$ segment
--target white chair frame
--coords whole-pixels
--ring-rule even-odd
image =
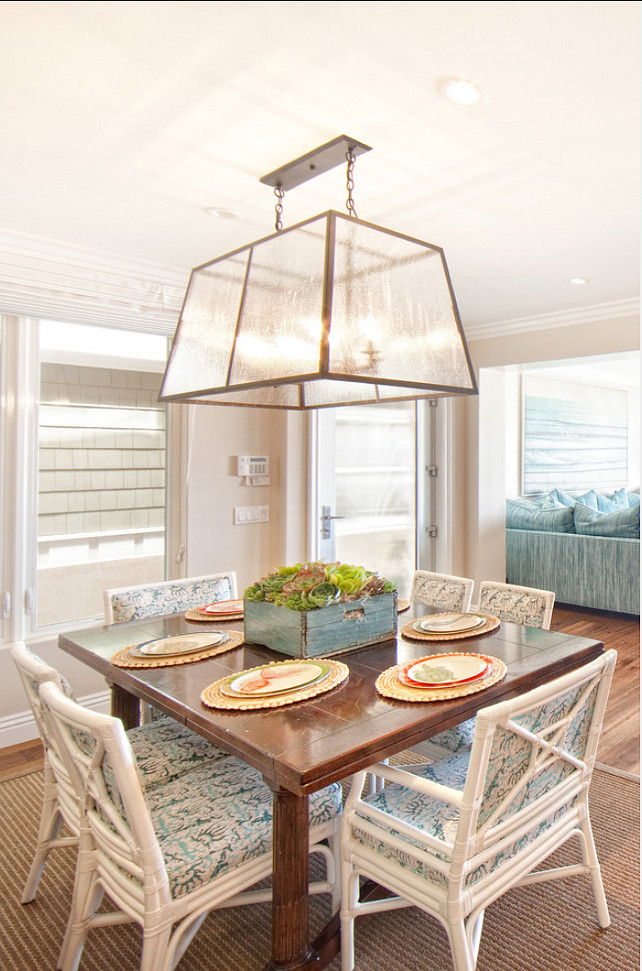
[[[484,910],[512,887],[581,874],[590,877],[600,927],[608,927],[609,915],[589,819],[588,792],[617,652],[609,651],[595,661],[529,693],[478,712],[464,789],[456,789],[382,763],[356,775],[343,812],[341,837],[342,899],[341,911],[342,971],[352,971],[354,964],[354,919],[358,915],[413,905],[436,918],[448,931],[455,971],[475,971]],[[456,809],[455,837],[442,839],[368,804],[361,796],[368,773]],[[498,804],[480,821],[494,736],[497,730],[511,734],[531,749],[519,778],[509,782]],[[575,755],[565,748],[565,734],[572,720],[592,691],[596,693],[584,752]],[[553,714],[549,723],[530,732],[519,718],[573,691],[579,692],[571,708],[563,717]],[[513,811],[509,808],[538,774],[563,763],[568,774]],[[573,835],[580,840],[582,862],[533,872],[550,854]],[[398,894],[386,901],[359,901],[359,876],[364,875]],[[441,884],[421,875],[409,860],[441,876]],[[374,847],[352,837],[353,827],[372,837]],[[510,848],[529,833],[531,839],[511,855]],[[487,873],[471,881],[466,878],[485,865]],[[393,855],[396,849],[404,854],[403,866]],[[383,845],[390,847],[393,854],[376,850]],[[531,835],[546,820],[548,827]]]
[[[40,699],[38,692],[39,686],[51,681],[68,697],[73,697],[70,689],[59,672],[35,654],[22,642],[16,642],[10,646],[12,657],[25,690],[44,749],[44,792],[35,855],[28,875],[21,900],[26,904],[34,899],[50,851],[60,847],[77,845],[82,814],[76,787],[68,769],[65,753],[60,745],[47,711]],[[231,760],[231,756],[189,731],[181,724],[166,717],[161,728],[158,721],[149,726],[132,729],[128,734],[145,790],[157,784],[163,785],[169,778],[220,758]],[[167,759],[167,750],[171,751],[171,761],[164,772],[159,772],[159,760]],[[70,836],[58,836],[64,823],[70,832]]]
[[[272,851],[263,853],[178,896],[172,897],[168,874],[136,770],[133,754],[120,720],[85,709],[64,695],[57,685],[50,682],[40,686],[39,695],[49,713],[79,796],[83,800],[78,861],[71,910],[60,967],[65,971],[77,971],[87,933],[92,927],[137,922],[143,929],[140,971],[173,971],[207,914],[214,908],[269,901],[272,890],[246,890],[272,873]],[[338,906],[339,893],[335,862],[338,857],[338,817],[310,829],[310,853],[321,853],[326,861],[327,879],[309,887],[311,892],[332,894],[333,910]],[[124,808],[124,815],[109,794],[102,769],[107,754]],[[92,736],[96,745],[90,757],[76,743],[74,732]],[[118,909],[96,912],[105,892]],[[185,777],[185,790],[189,791],[189,777]]]
[[[78,844],[81,812],[75,787],[70,777],[65,761],[35,687],[47,681],[54,682],[63,693],[68,690],[59,672],[47,665],[29,650],[23,642],[17,642],[11,645],[11,653],[34,716],[44,750],[44,781],[43,796],[35,854],[20,901],[25,905],[34,899],[50,850]],[[67,837],[58,836],[64,823],[72,835]]]

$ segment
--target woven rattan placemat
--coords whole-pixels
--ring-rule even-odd
[[[399,681],[398,674],[403,668],[403,664],[395,665],[387,669],[377,678],[376,685],[377,690],[382,696],[397,700],[415,702],[429,702],[446,700],[461,697],[481,691],[501,681],[505,676],[507,671],[506,664],[499,658],[488,656],[492,663],[491,669],[487,675],[477,681],[446,688],[415,688],[407,686]],[[417,659],[417,663],[424,659]]]
[[[250,710],[281,707],[314,697],[329,691],[341,684],[349,676],[349,667],[342,662],[329,658],[313,659],[330,667],[330,673],[324,680],[308,687],[304,686],[281,694],[269,697],[265,696],[252,698],[233,698],[223,694],[221,690],[222,685],[228,680],[229,676],[218,680],[209,686],[202,692],[201,699],[206,706],[215,708],[231,710]],[[293,659],[287,661],[273,662],[267,665],[262,665],[249,669],[245,672],[239,672],[238,676],[251,671],[260,671],[264,668],[292,663]]]
[[[419,632],[413,626],[423,620],[428,619],[427,616],[418,618],[403,625],[401,629],[401,635],[410,640],[438,642],[465,639],[480,636],[496,629],[500,624],[499,618],[493,615],[487,615],[480,613],[475,613],[476,616],[485,618],[484,624],[478,627],[465,631],[461,631],[449,633],[425,632]]]
[[[216,622],[226,622],[243,619],[244,615],[242,610],[236,612],[212,614],[204,614],[199,608],[187,610],[184,616],[186,620],[190,621],[211,623]]]
[[[111,660],[114,665],[129,668],[148,668],[186,664],[225,653],[241,645],[244,641],[244,632],[230,630],[225,632],[229,639],[212,647],[199,649],[189,654],[174,656],[166,656],[144,657],[138,651],[139,645],[130,645],[114,654]]]

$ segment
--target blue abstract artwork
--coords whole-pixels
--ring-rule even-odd
[[[525,378],[524,397],[523,454],[523,495],[531,495],[547,492],[554,488],[570,492],[592,489],[616,489],[627,485],[628,463],[628,399],[625,391],[586,386],[529,377]]]

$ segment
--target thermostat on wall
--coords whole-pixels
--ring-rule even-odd
[[[238,456],[237,461],[237,474],[240,476],[265,476],[269,474],[269,456]]]

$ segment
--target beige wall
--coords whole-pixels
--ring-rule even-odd
[[[199,575],[229,569],[236,570],[239,591],[282,564],[306,556],[307,491],[306,486],[307,451],[306,416],[256,408],[240,408],[198,405],[190,408],[187,489],[187,575]],[[269,455],[271,484],[267,486],[247,486],[237,474],[238,455]],[[233,526],[233,507],[269,505],[269,522]]]

